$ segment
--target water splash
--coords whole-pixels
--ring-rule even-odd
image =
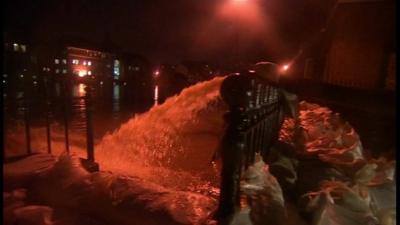
[[[220,98],[219,89],[224,77],[218,77],[208,81],[202,82],[185,89],[178,95],[170,98],[161,105],[156,105],[147,112],[131,119],[112,134],[106,134],[99,144],[95,147],[97,160],[103,169],[142,177],[170,187],[190,189],[198,189],[198,186],[207,186],[212,183],[217,185],[217,175],[210,161],[217,147],[224,130],[223,117],[226,107]]]

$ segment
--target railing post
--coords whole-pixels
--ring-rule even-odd
[[[92,117],[92,113],[91,94],[91,88],[88,83],[86,89],[85,87],[86,93],[85,97],[86,117],[86,126],[87,152],[87,159],[92,162],[94,162],[95,161],[94,156],[93,136]]]
[[[85,96],[86,118],[86,127],[87,149],[87,159],[81,159],[81,162],[83,166],[86,170],[90,172],[94,172],[99,171],[99,165],[95,162],[94,147],[93,130],[92,115],[93,107],[91,99],[92,93],[91,85],[89,80],[85,89],[86,94]]]
[[[231,218],[240,205],[240,177],[242,166],[242,158],[245,145],[245,140],[244,135],[241,130],[241,125],[245,120],[244,112],[228,112],[226,115],[226,120],[229,124],[224,137],[223,140],[221,152],[221,156],[223,164],[221,174],[220,199],[217,213],[218,219],[218,224],[221,225],[229,224],[232,218]]]

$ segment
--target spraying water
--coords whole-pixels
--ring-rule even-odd
[[[117,173],[133,175],[170,187],[181,189],[199,189],[199,185],[209,189],[209,185],[218,186],[218,172],[213,169],[210,161],[217,148],[224,131],[223,115],[226,111],[226,107],[220,98],[219,89],[224,77],[218,77],[208,81],[202,82],[185,89],[177,96],[173,96],[161,105],[156,105],[147,112],[131,119],[112,134],[106,134],[99,144],[95,147],[96,151],[96,159],[104,170],[110,170]]]

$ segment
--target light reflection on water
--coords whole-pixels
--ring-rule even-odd
[[[153,86],[150,93],[135,89],[128,85],[115,83],[102,83],[99,82],[92,85],[92,96],[91,100],[92,110],[93,126],[95,138],[100,138],[107,132],[111,132],[136,114],[145,112],[154,104],[154,100],[158,104],[157,97],[154,99],[154,89],[157,92],[158,87]],[[85,97],[86,93],[86,85],[82,83],[73,84],[65,89],[61,83],[54,83],[54,86],[50,87],[48,95],[50,107],[49,117],[52,124],[58,124],[63,127],[65,117],[67,117],[69,132],[81,135],[86,131],[86,113],[87,106]],[[15,92],[6,92],[7,96],[5,99],[7,103],[3,107],[5,124],[6,129],[12,128],[16,123],[24,123],[24,119],[25,113],[24,108],[25,100],[23,99],[24,93],[19,90]],[[32,127],[44,127],[46,119],[46,98],[45,89],[42,85],[37,90],[33,90],[32,95],[27,96],[31,102],[29,110],[29,116]],[[145,94],[149,96],[145,99],[140,98]],[[65,90],[69,91],[65,96]],[[20,100],[16,100],[17,96]]]
[[[112,109],[112,113],[113,119],[117,119],[119,118],[120,106],[120,85],[116,84],[114,84],[113,87],[113,96]]]
[[[154,105],[158,105],[159,94],[157,93],[159,93],[158,86],[159,85],[155,85],[154,90]]]
[[[86,93],[85,89],[86,87],[86,85],[81,83],[82,84],[75,85],[73,86],[72,91],[73,97],[84,97]]]

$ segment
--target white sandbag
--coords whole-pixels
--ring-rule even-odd
[[[250,217],[253,224],[256,225],[273,224],[275,225],[286,224],[287,216],[285,209],[285,205],[282,190],[277,181],[269,172],[268,167],[263,161],[261,156],[256,155],[255,163],[245,171],[241,185],[241,190],[247,197],[251,199],[249,203],[250,207]]]
[[[371,224],[378,224],[379,222],[370,209],[368,200],[363,198],[356,192],[345,184],[341,182],[326,182],[321,186],[321,191],[307,194],[305,197],[309,197],[309,201],[306,207],[309,212],[313,212],[313,225],[348,225]]]

